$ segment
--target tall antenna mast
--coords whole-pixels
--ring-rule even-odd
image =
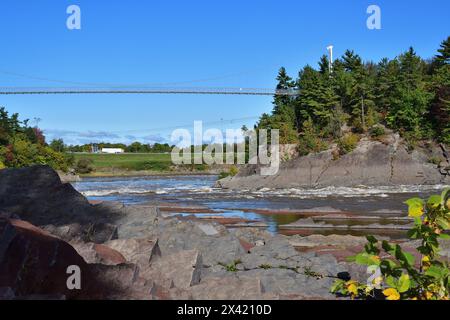
[[[330,75],[333,71],[333,45],[329,45],[327,48],[329,56],[329,69]]]

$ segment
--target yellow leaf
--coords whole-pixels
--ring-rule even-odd
[[[427,291],[426,290],[425,295],[427,300],[430,300],[433,296],[433,294],[431,292]]]
[[[354,295],[357,295],[358,292],[357,287],[356,285],[352,283],[352,284],[349,285],[347,289],[348,289],[348,291]]]
[[[423,215],[424,211],[423,206],[414,205],[409,207],[409,211],[408,212],[410,217],[421,217]]]
[[[398,300],[400,299],[400,295],[396,289],[394,288],[390,288],[385,290],[384,289],[383,293],[387,298],[385,299],[390,300]]]
[[[424,270],[429,269],[427,268],[431,266],[431,265],[429,256],[426,256],[426,255],[422,257],[422,265],[424,269]]]

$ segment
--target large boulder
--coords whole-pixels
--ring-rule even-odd
[[[79,298],[85,296],[87,292],[91,292],[91,287],[93,283],[88,265],[78,253],[67,243],[24,221],[18,220],[7,220],[0,231],[0,287],[10,287],[16,296],[25,296],[33,294],[43,295],[60,294],[70,298]],[[83,290],[71,290],[67,288],[68,272],[68,266],[78,266],[81,270]]]
[[[33,166],[19,169],[8,169],[0,170],[0,211],[12,214],[17,214],[20,218],[40,227],[44,227],[56,235],[67,241],[71,241],[75,237],[84,241],[89,241],[100,243],[117,238],[117,229],[114,224],[115,219],[119,213],[108,209],[91,205],[86,198],[75,190],[72,185],[62,183],[57,173],[48,166]]]

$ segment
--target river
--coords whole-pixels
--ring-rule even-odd
[[[295,221],[302,217],[302,212],[318,212],[331,213],[349,212],[358,215],[388,217],[406,215],[406,207],[404,201],[414,196],[425,197],[435,193],[439,193],[445,187],[441,185],[427,186],[402,186],[370,187],[360,186],[352,188],[344,187],[330,187],[318,189],[271,189],[265,188],[254,191],[246,190],[235,191],[219,189],[213,187],[217,177],[212,175],[188,175],[184,176],[170,176],[85,178],[80,182],[73,183],[73,186],[90,200],[111,201],[117,201],[127,204],[139,204],[148,203],[176,207],[204,207],[212,214],[227,217],[238,217],[250,220],[257,220],[265,223],[269,231],[277,233],[280,225],[284,225]],[[192,211],[181,210],[172,210],[172,214],[191,215]],[[205,216],[207,211],[195,214]]]

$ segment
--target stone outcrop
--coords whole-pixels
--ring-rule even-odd
[[[217,186],[232,189],[256,189],[264,187],[273,188],[306,188],[336,186],[356,186],[360,185],[373,186],[379,186],[409,184],[414,185],[448,183],[450,178],[442,173],[436,165],[430,163],[427,155],[418,149],[408,153],[407,148],[401,141],[398,135],[389,135],[384,143],[362,139],[356,149],[350,153],[335,159],[332,149],[316,154],[312,154],[281,163],[278,173],[273,176],[260,176],[260,168],[256,165],[250,165],[244,168],[234,177],[229,177],[218,181]]]

